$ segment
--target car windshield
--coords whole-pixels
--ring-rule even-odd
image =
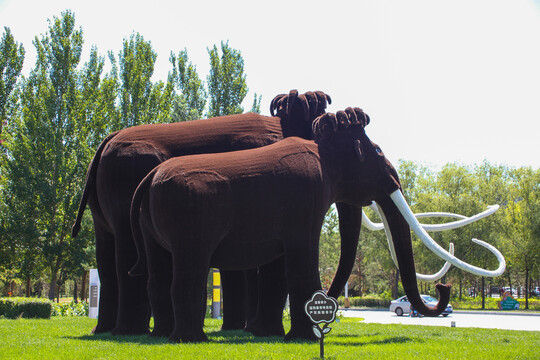
[[[430,296],[424,295],[422,295],[423,300],[427,302],[436,302],[438,301],[434,298]]]

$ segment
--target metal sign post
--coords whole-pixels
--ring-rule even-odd
[[[214,269],[213,272],[213,289],[212,312],[212,318],[216,319],[220,319],[221,317],[221,299],[220,301],[221,296],[220,279],[220,274],[218,269]]]
[[[305,303],[305,312],[312,323],[314,323],[313,330],[314,334],[320,341],[320,358],[324,360],[324,335],[329,333],[331,329],[328,325],[334,321],[338,309],[338,305],[336,299],[327,296],[324,292],[319,290],[315,292],[310,300]],[[320,328],[319,324],[324,323],[324,327]]]

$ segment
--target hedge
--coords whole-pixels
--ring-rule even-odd
[[[27,318],[43,318],[48,319],[51,317],[52,309],[52,302],[47,299],[16,297],[11,297],[7,298],[0,298],[0,316],[11,319],[15,319],[20,317]]]
[[[390,305],[390,300],[380,299],[382,298],[376,297],[367,296],[365,297],[349,297],[350,306],[353,307],[379,308],[388,308]],[[340,307],[344,307],[344,297],[338,297],[338,303]]]

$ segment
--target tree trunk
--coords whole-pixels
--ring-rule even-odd
[[[362,251],[358,251],[357,256],[357,262],[356,260],[358,272],[359,294],[357,295],[361,296],[363,295],[364,287],[364,283],[363,264],[362,266],[363,260],[363,256],[361,252]]]
[[[54,301],[56,293],[57,283],[57,272],[55,271],[54,270],[51,276],[50,285],[48,296],[49,300]]]
[[[482,300],[482,305],[481,309],[485,309],[485,279],[483,276],[481,279],[481,284],[482,294],[481,292]]]
[[[392,289],[392,295],[393,299],[396,299],[398,297],[398,293],[399,275],[399,269],[396,268],[395,270],[395,274]]]
[[[81,282],[81,292],[80,297],[82,301],[85,301],[86,299],[86,287],[88,271],[84,271],[83,274]]]
[[[30,297],[31,295],[31,279],[29,275],[26,280],[26,297]]]
[[[529,308],[528,300],[529,288],[529,270],[526,266],[525,273],[525,309],[528,310]]]
[[[73,297],[73,299],[74,303],[78,303],[78,293],[77,295],[78,291],[77,282],[78,281],[74,280]]]

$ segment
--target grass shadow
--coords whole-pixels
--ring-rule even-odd
[[[382,339],[377,339],[362,341],[350,341],[345,339],[348,337],[358,337],[350,335],[351,336],[337,336],[333,341],[329,341],[328,344],[334,345],[355,346],[378,345],[403,344],[413,342],[418,342],[418,340],[407,337],[399,336]]]
[[[220,330],[218,331],[211,331],[206,333],[210,343],[234,344],[257,343],[282,343],[286,344],[281,336],[263,337],[257,337],[247,332],[240,330]],[[109,333],[103,333],[101,334],[90,334],[79,336],[65,336],[64,339],[91,341],[99,341],[121,343],[133,343],[145,345],[156,345],[173,344],[165,337],[153,337],[146,335],[113,335]],[[303,341],[298,341],[290,343],[298,343]],[[309,341],[305,341],[305,343],[310,343]]]

